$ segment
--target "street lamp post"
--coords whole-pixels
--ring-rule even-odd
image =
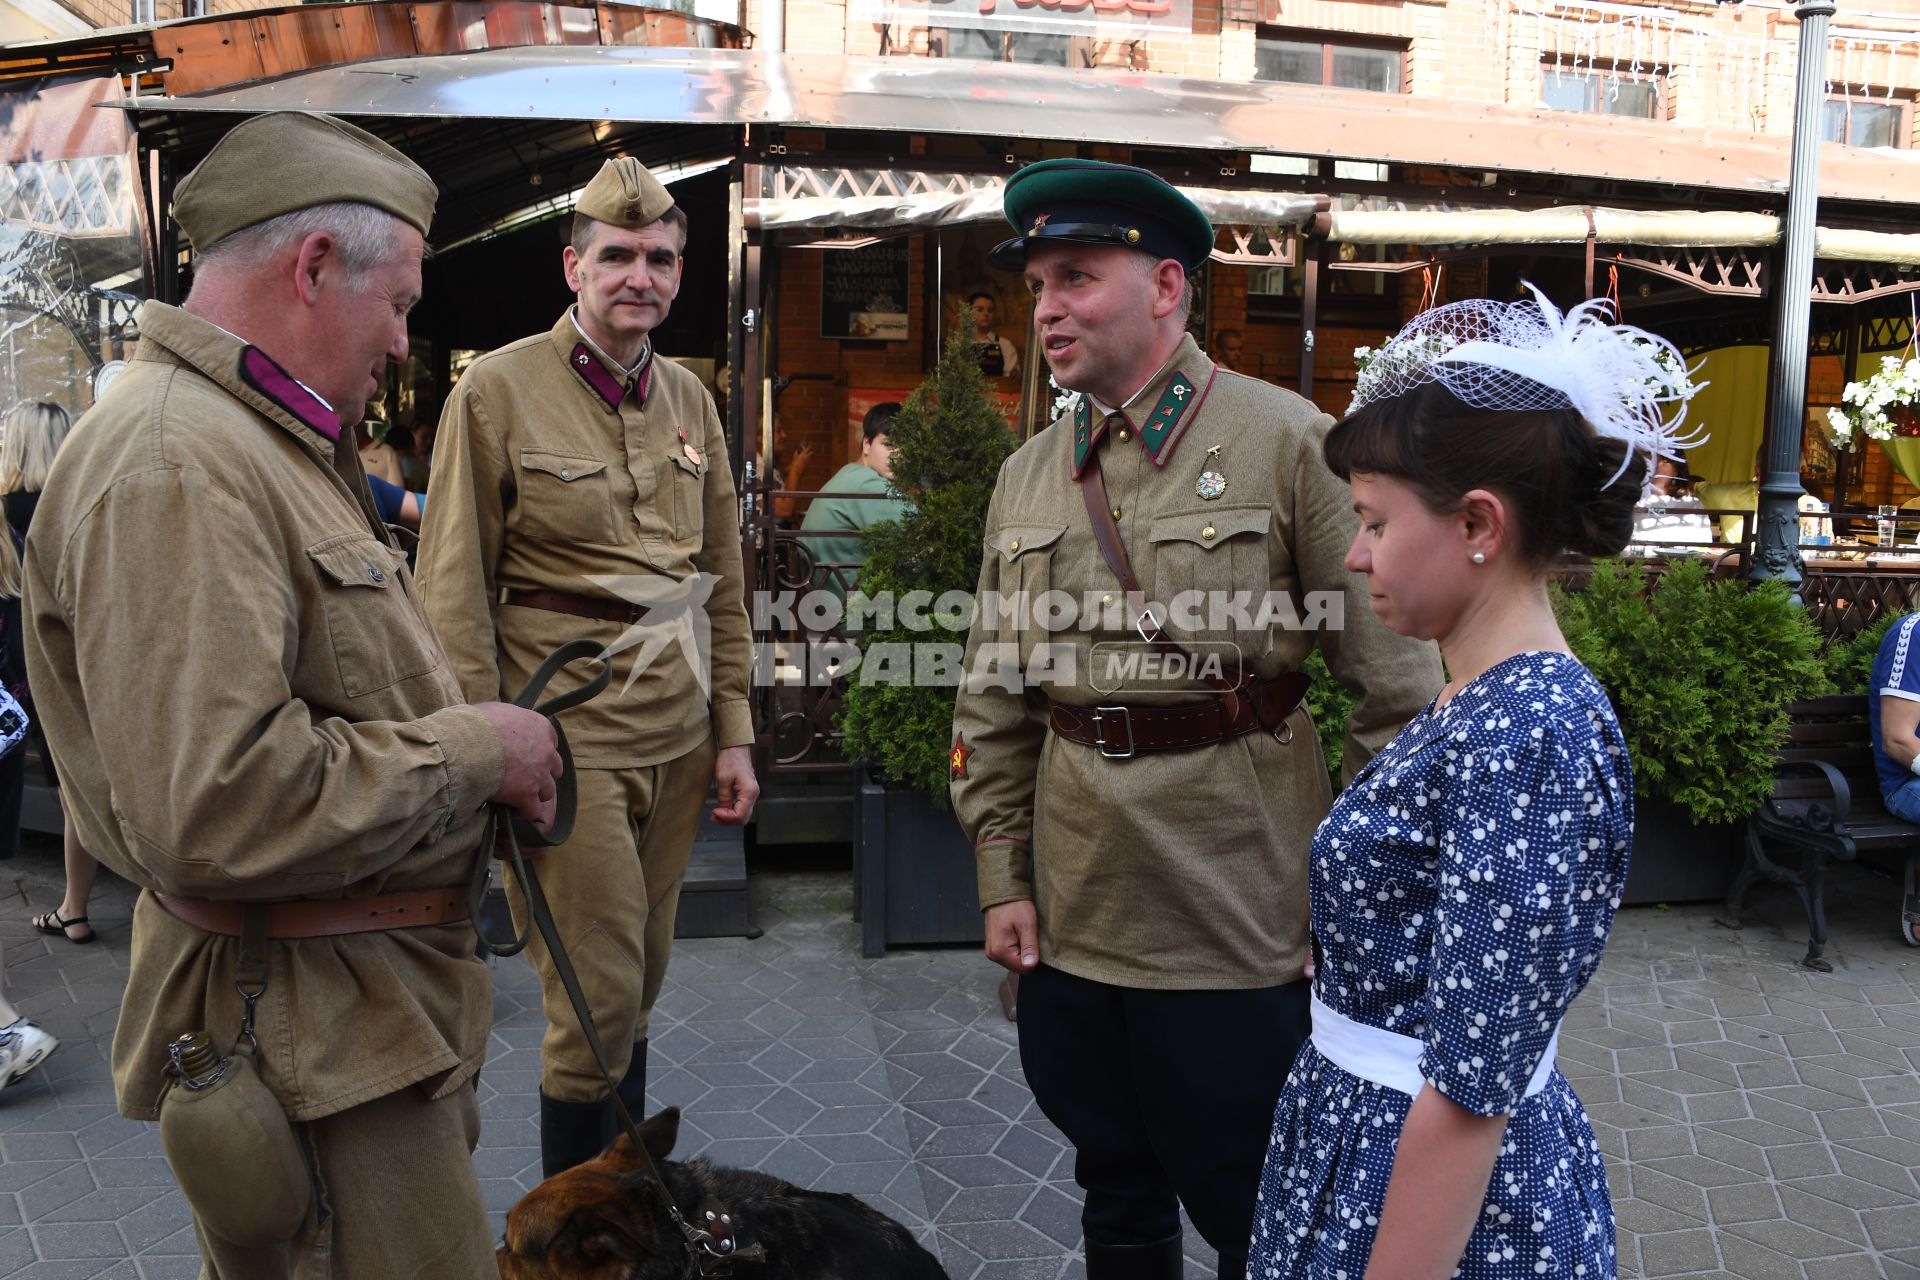
[[[1755,553],[1749,576],[1754,580],[1783,579],[1797,594],[1805,568],[1798,549],[1800,472],[1805,416],[1811,286],[1817,209],[1820,114],[1823,109],[1828,21],[1837,8],[1832,0],[1802,0],[1794,9],[1800,25],[1785,241],[1774,281],[1775,318],[1773,359],[1770,376],[1768,450],[1759,493]]]

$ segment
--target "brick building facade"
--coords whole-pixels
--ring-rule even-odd
[[[1438,103],[1540,111],[1539,154],[1514,156],[1512,168],[1550,167],[1555,115],[1560,110],[1642,117],[1690,144],[1732,135],[1769,137],[1783,148],[1791,134],[1799,26],[1787,5],[1617,2],[1598,0],[1193,0],[1186,30],[1091,25],[1067,36],[994,26],[992,13],[1026,13],[1027,6],[988,0],[983,26],[943,28],[938,18],[869,0],[784,0],[784,47],[801,57],[969,57],[1236,82],[1311,78],[1316,44],[1324,83],[1394,92],[1423,110],[1412,127],[1431,127]],[[923,308],[906,343],[837,342],[819,335],[817,302],[826,251],[782,251],[771,368],[781,376],[806,375],[779,395],[779,453],[810,444],[816,481],[852,448],[850,417],[873,397],[862,390],[912,387],[930,360],[935,327],[923,312],[938,305],[952,324],[969,289],[987,288],[1001,300],[999,330],[1024,345],[1017,287],[972,274],[946,281],[938,304],[924,287],[936,237],[949,253],[962,234],[950,231],[913,236],[914,299]],[[1870,11],[1844,11],[1831,31],[1824,126],[1833,140],[1908,150],[1920,142],[1920,0],[1883,0]],[[1354,347],[1374,343],[1427,299],[1449,300],[1511,286],[1513,246],[1482,259],[1453,262],[1432,273],[1328,275],[1315,331],[1314,399],[1337,413],[1349,397]],[[1204,334],[1239,330],[1250,370],[1287,386],[1299,381],[1301,341],[1297,273],[1215,263],[1206,272]],[[1461,173],[1264,157],[1267,182],[1342,199],[1377,188],[1349,177],[1431,187],[1438,202]],[[1847,500],[1877,502],[1915,496],[1876,449],[1855,456]],[[1816,353],[1810,378],[1809,434],[1845,385],[1843,356]],[[1563,203],[1635,205],[1636,192],[1604,184],[1564,189]],[[1628,271],[1619,285],[1631,319],[1662,327],[1633,306],[1648,282]],[[1809,488],[1831,491],[1821,450],[1810,453]],[[1082,154],[1155,164],[1123,147],[1081,147]],[[766,30],[765,0],[746,0],[745,26]],[[1006,146],[1021,161],[1063,151]],[[805,152],[810,139],[789,137],[789,152]],[[1913,199],[1920,202],[1920,168],[1915,166]],[[1690,333],[1668,334],[1694,348]],[[1413,257],[1388,248],[1380,258]]]

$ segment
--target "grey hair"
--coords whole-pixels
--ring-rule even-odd
[[[358,280],[392,255],[401,229],[411,224],[379,208],[359,202],[333,202],[283,214],[225,236],[199,254],[199,263],[244,272],[260,269],[275,256],[317,232],[329,232],[336,241],[342,266],[351,280]]]
[[[1183,322],[1190,317],[1198,304],[1199,296],[1199,288],[1191,273],[1183,265],[1183,285],[1181,297],[1178,305]],[[1150,252],[1141,251],[1135,255],[1143,276],[1150,276],[1164,259]]]

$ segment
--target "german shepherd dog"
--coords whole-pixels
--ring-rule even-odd
[[[643,1144],[662,1174],[685,1221],[705,1228],[705,1213],[717,1204],[731,1220],[737,1249],[752,1251],[733,1263],[735,1280],[951,1280],[938,1261],[899,1223],[850,1195],[808,1190],[763,1173],[714,1167],[700,1159],[683,1163],[666,1160],[677,1140],[680,1113],[671,1107],[637,1126]],[[504,1244],[496,1251],[501,1280],[682,1280],[695,1274],[681,1235],[625,1133],[595,1159],[542,1181],[509,1211]]]

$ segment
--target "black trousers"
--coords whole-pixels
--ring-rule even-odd
[[[1105,1245],[1147,1244],[1177,1233],[1181,1204],[1210,1247],[1229,1255],[1245,1255],[1274,1109],[1295,1055],[1310,1033],[1308,980],[1265,989],[1170,991],[1117,987],[1076,977],[1042,965],[1020,978],[1018,1030],[1021,1061],[1030,1087],[1043,1112],[1076,1148],[1075,1178],[1086,1194],[1082,1228],[1088,1241]]]

